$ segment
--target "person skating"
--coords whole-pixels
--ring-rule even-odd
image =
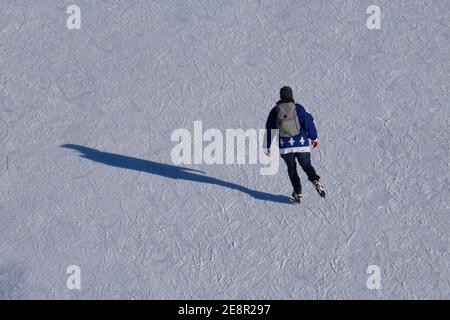
[[[288,173],[293,189],[292,197],[299,203],[302,197],[302,188],[300,179],[297,170],[296,160],[308,177],[308,180],[312,182],[321,197],[325,197],[325,190],[320,181],[320,177],[316,172],[311,163],[311,146],[316,149],[319,145],[319,142],[314,120],[311,114],[307,112],[303,106],[295,103],[291,87],[286,86],[280,89],[280,100],[270,112],[266,123],[267,135],[267,151],[270,155],[271,137],[271,129],[279,129],[279,145],[280,155],[287,165]]]

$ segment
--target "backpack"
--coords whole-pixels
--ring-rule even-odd
[[[301,126],[300,128],[299,118],[296,109],[296,105],[291,102],[286,103],[281,103],[276,106],[277,116],[276,128],[279,129],[279,133],[280,137],[292,137],[297,136],[300,132]]]

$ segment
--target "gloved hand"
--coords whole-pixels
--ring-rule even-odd
[[[313,140],[312,143],[313,148],[315,148],[319,147],[319,141],[317,140]]]

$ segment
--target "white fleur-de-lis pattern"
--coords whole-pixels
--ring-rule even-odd
[[[294,137],[290,137],[280,138],[280,144],[279,142],[280,149],[280,153],[283,154],[291,153],[296,152],[310,152],[310,143],[308,138],[303,136],[302,134],[299,135]]]

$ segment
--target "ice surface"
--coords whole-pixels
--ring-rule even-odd
[[[366,9],[372,1],[203,0],[125,1],[76,1],[81,9],[81,30],[66,29],[66,7],[74,1],[0,0],[0,299],[35,298],[172,298],[242,299],[247,298],[347,298],[415,298],[450,299],[449,245],[450,179],[449,105],[450,81],[450,1],[376,1],[382,10],[381,30],[368,30]],[[328,199],[320,199],[302,172],[305,196],[300,206],[285,203],[291,190],[284,166],[277,176],[260,176],[258,165],[186,166],[206,173],[170,168],[171,132],[179,127],[191,130],[194,120],[202,120],[205,128],[261,128],[283,85],[292,85],[297,99],[316,119],[322,147],[313,153],[313,162],[327,189]],[[70,291],[66,285],[68,265],[81,267],[82,290]],[[366,285],[368,265],[380,265],[382,290],[369,290]]]

